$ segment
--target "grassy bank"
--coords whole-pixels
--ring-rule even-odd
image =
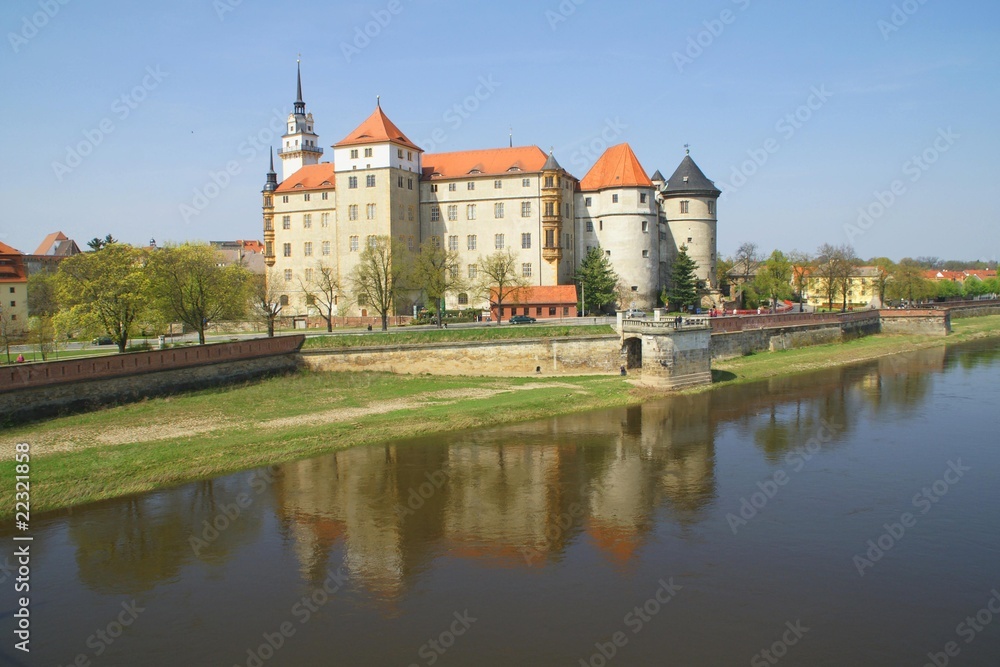
[[[0,487],[0,515],[13,515],[14,443],[31,443],[31,509],[38,512],[139,492],[324,453],[349,446],[457,430],[493,426],[578,411],[635,404],[653,395],[616,376],[558,378],[490,378],[392,375],[381,373],[302,373],[239,386],[190,393],[60,418],[7,430],[0,437],[0,473],[7,482]],[[954,321],[955,334],[946,338],[917,336],[871,337],[845,343],[747,357],[715,363],[717,386],[863,361],[900,352],[1000,335],[1000,316]],[[515,333],[564,329],[560,327],[502,327],[494,331]],[[413,335],[467,335],[478,330],[418,331]],[[573,333],[607,333],[605,327],[574,327]]]
[[[611,334],[616,332],[610,325],[512,325],[507,324],[498,326],[412,331],[375,332],[308,337],[302,349],[329,349],[351,347],[367,347],[389,345],[443,342],[466,342],[489,341],[534,338],[553,338],[557,337]]]

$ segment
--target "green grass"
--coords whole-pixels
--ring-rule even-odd
[[[616,332],[610,325],[505,325],[493,326],[415,331],[376,332],[350,335],[315,336],[306,339],[303,349],[327,349],[441,342],[465,342],[595,335],[610,335]]]

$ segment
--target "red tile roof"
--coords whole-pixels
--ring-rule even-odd
[[[69,239],[61,232],[55,232],[47,235],[45,238],[35,251],[34,255],[43,255],[50,254],[56,241],[64,241]]]
[[[478,175],[491,176],[509,174],[512,170],[531,173],[541,171],[547,159],[546,154],[537,146],[488,149],[432,154],[423,155],[423,178],[428,179],[455,178],[467,176],[473,171],[479,171]]]
[[[997,270],[966,270],[964,273],[968,276],[974,276],[981,280],[985,280],[997,277]]]
[[[522,288],[505,300],[508,305],[524,305],[577,304],[577,298],[576,285],[557,285],[555,286],[535,286]]]
[[[0,282],[10,283],[13,282],[27,282],[27,274],[23,262],[23,253],[12,247],[0,242]]]
[[[360,125],[342,140],[334,145],[337,147],[375,143],[388,141],[417,150],[422,150],[406,137],[384,113],[379,105],[374,112]]]
[[[652,182],[631,148],[627,142],[608,148],[580,182],[580,189],[584,191],[594,191],[614,187],[652,187]]]
[[[286,192],[304,190],[329,189],[334,188],[335,182],[334,167],[333,163],[323,163],[304,166],[282,182],[275,192]]]

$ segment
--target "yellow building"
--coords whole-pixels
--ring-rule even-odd
[[[18,250],[0,242],[0,334],[15,338],[26,332],[28,320],[27,299],[27,276],[23,259],[23,254]]]
[[[848,285],[847,296],[847,304],[849,308],[860,308],[881,307],[879,296],[879,278],[881,270],[875,266],[853,267]],[[804,297],[807,304],[818,307],[838,309],[843,303],[843,294],[839,285],[835,285],[833,303],[828,302],[829,291],[827,278],[817,275],[814,269],[808,275]]]

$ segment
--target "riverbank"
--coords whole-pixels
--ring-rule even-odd
[[[661,395],[616,376],[549,378],[496,378],[392,375],[383,373],[322,373],[304,372],[240,386],[200,391],[56,419],[6,430],[0,438],[2,479],[14,480],[14,443],[31,443],[31,504],[35,513],[156,489],[261,466],[314,456],[347,447],[444,432],[487,427],[581,411],[632,405]],[[714,387],[865,361],[901,352],[1000,335],[1000,316],[963,319],[953,323],[955,333],[947,338],[918,336],[874,336],[840,344],[761,354],[715,363]],[[12,482],[0,488],[0,515],[13,516],[14,491]]]

